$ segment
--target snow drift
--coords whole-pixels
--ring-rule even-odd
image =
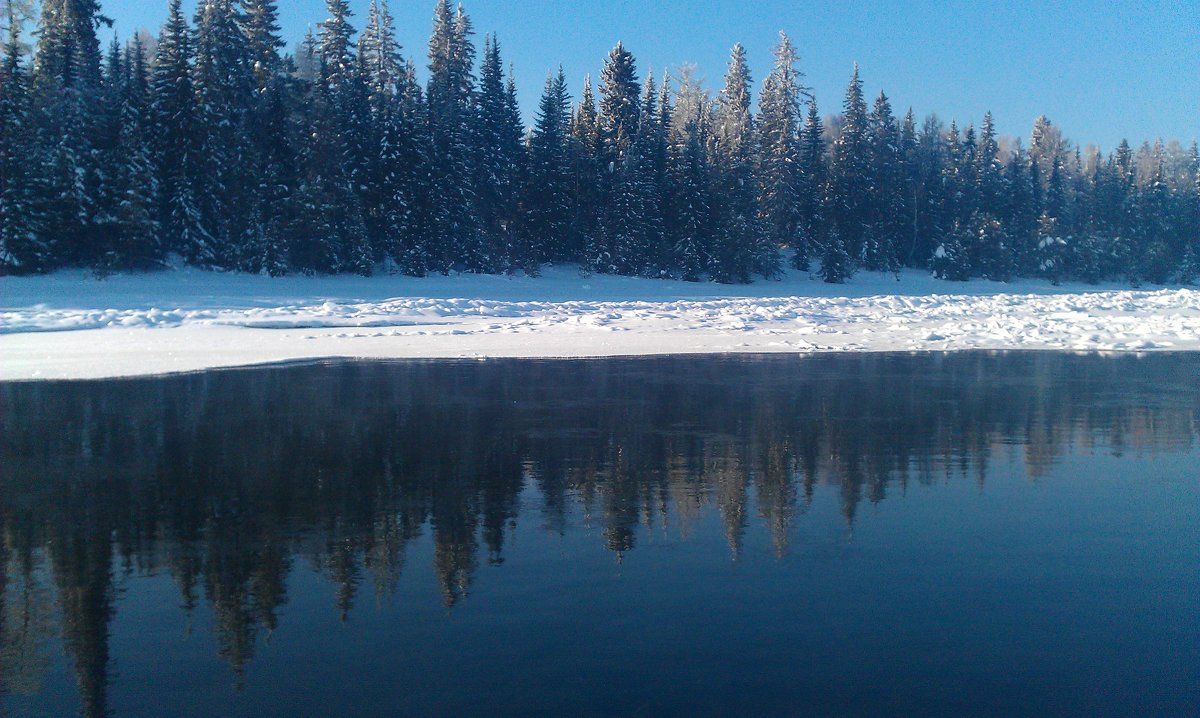
[[[541,278],[464,275],[421,279],[402,277],[291,277],[281,279],[186,270],[154,274],[113,276],[103,281],[70,271],[45,277],[5,278],[0,282],[0,379],[91,378],[141,375],[270,362],[333,358],[579,357],[676,353],[960,350],[1152,351],[1200,349],[1200,292],[1181,288],[1142,291],[1116,287],[1054,286],[1038,281],[946,283],[914,271],[895,277],[861,275],[847,285],[827,285],[795,271],[781,281],[735,286],[581,275],[574,269],[551,269]]]

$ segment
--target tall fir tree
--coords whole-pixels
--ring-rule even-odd
[[[149,269],[161,266],[165,258],[160,238],[157,218],[158,190],[150,142],[149,103],[145,49],[141,40],[136,36],[126,50],[120,95],[119,125],[108,180],[113,190],[114,235],[104,262],[107,269]]]
[[[347,271],[370,275],[374,263],[363,213],[358,182],[363,173],[360,149],[364,91],[353,42],[355,31],[350,22],[352,13],[346,0],[327,0],[327,19],[321,23],[317,47],[320,60],[320,73],[314,93],[311,121],[313,144],[309,173],[313,176],[314,199],[319,226],[324,234],[324,266],[310,267],[317,271]]]
[[[1055,156],[1051,162],[1051,171],[1047,182],[1042,214],[1039,218],[1037,232],[1036,260],[1038,271],[1057,285],[1068,273],[1067,259],[1069,255],[1069,240],[1066,234],[1067,219],[1065,215],[1066,205],[1065,189],[1060,160]]]
[[[619,42],[611,51],[601,72],[600,101],[597,123],[600,145],[600,159],[605,167],[601,168],[610,175],[615,175],[634,141],[641,118],[641,111],[639,94],[641,89],[633,55]]]
[[[597,154],[600,175],[598,184],[599,224],[592,238],[586,264],[594,271],[605,272],[627,271],[637,260],[623,256],[623,247],[634,247],[638,241],[636,237],[641,188],[634,171],[625,171],[641,119],[640,102],[640,85],[633,55],[619,42],[609,54],[601,73],[599,110],[596,118]]]
[[[280,36],[278,5],[275,0],[244,0],[240,21],[246,44],[247,60],[253,79],[253,94],[247,111],[245,137],[251,187],[241,247],[240,266],[247,271],[275,276],[283,274],[288,270],[290,236],[289,225],[296,217],[295,197],[300,175],[297,159],[298,133],[294,115],[299,103],[299,84],[292,67],[279,56],[279,51],[285,44]]]
[[[954,281],[964,281],[970,278],[972,269],[970,250],[975,243],[969,214],[966,208],[966,201],[971,183],[971,166],[963,147],[962,137],[956,122],[952,121],[945,142],[944,160],[940,179],[941,183],[939,242],[931,263],[936,277]]]
[[[825,202],[827,194],[828,176],[826,169],[826,151],[823,124],[815,97],[810,100],[804,125],[801,131],[800,160],[800,182],[797,200],[798,222],[801,237],[792,260],[794,268],[808,272],[812,259],[824,253],[827,248],[824,234],[827,227],[827,214]],[[834,265],[843,264],[838,257],[826,257],[821,261]],[[840,270],[834,274],[840,276]]]
[[[599,220],[602,207],[601,179],[606,173],[601,170],[601,147],[598,114],[591,79],[587,75],[582,89],[581,98],[572,118],[572,157],[573,199],[572,244],[584,269],[593,270],[604,262],[602,255],[607,251],[603,228]]]
[[[1034,272],[1037,223],[1040,214],[1030,158],[1018,140],[1005,168],[1006,193],[1003,211],[1004,224],[1009,237],[1013,264],[1016,272],[1022,275],[1028,275]]]
[[[764,83],[760,97],[757,130],[759,138],[758,161],[759,208],[769,242],[774,246],[804,249],[805,241],[800,230],[800,144],[799,137],[802,105],[808,89],[803,85],[803,75],[798,68],[798,54],[789,37],[781,31],[779,43],[774,51],[774,64]]]
[[[455,14],[447,0],[439,0],[435,12],[434,27],[429,46],[428,121],[431,141],[430,154],[430,231],[433,244],[432,261],[437,270],[447,272],[456,267],[470,271],[486,271],[488,264],[481,239],[480,222],[476,209],[472,141],[473,109],[475,99],[474,50],[471,24],[461,6]]]
[[[1005,189],[1004,169],[1001,158],[992,114],[988,111],[984,116],[976,154],[974,171],[975,181],[976,208],[983,213],[998,216],[1002,214]]]
[[[907,111],[901,125],[900,136],[900,160],[902,164],[900,198],[902,209],[902,239],[898,249],[902,264],[906,266],[920,266],[916,256],[919,234],[918,224],[920,199],[922,194],[921,175],[920,148],[914,113],[911,106]]]
[[[51,247],[42,240],[34,208],[37,176],[30,165],[28,152],[35,144],[31,116],[32,99],[29,79],[23,61],[21,39],[22,26],[12,0],[8,0],[5,9],[10,31],[4,43],[3,63],[0,67],[0,274],[42,271],[49,268],[53,259],[50,253]]]
[[[258,183],[250,174],[253,164],[248,157],[250,150],[246,128],[256,83],[250,55],[233,0],[207,0],[199,6],[196,17],[193,85],[197,100],[197,171],[195,187],[200,220],[206,235],[211,238],[209,261],[216,267],[229,269],[246,267],[244,239],[249,230],[248,199]]]
[[[720,208],[715,228],[718,234],[713,252],[718,277],[743,282],[749,282],[753,272],[772,278],[779,273],[778,247],[772,240],[762,222],[755,176],[758,154],[756,128],[751,108],[751,75],[744,47],[739,43],[733,47],[723,89],[717,99],[715,170]],[[807,256],[808,248],[798,237],[792,249],[797,256]]]
[[[85,95],[99,88],[101,81],[101,51],[96,27],[107,21],[100,15],[100,4],[98,0],[43,0],[41,4],[41,25],[38,37],[35,72],[40,81],[53,79],[64,88],[74,88]]]
[[[1195,140],[1190,147],[1189,169],[1190,179],[1182,193],[1183,215],[1184,258],[1179,274],[1179,280],[1184,283],[1193,284],[1200,278],[1200,147]]]
[[[573,203],[572,172],[571,116],[570,101],[564,70],[560,67],[557,74],[548,75],[528,144],[528,168],[522,198],[524,221],[522,228],[527,243],[539,262],[573,260],[578,258],[578,248],[572,246],[571,237]]]
[[[984,116],[979,140],[974,159],[974,185],[972,189],[974,212],[973,224],[975,244],[970,250],[973,274],[997,281],[1009,281],[1016,270],[1014,253],[1008,231],[1001,221],[1004,215],[1004,201],[1007,193],[992,114],[988,112]]]
[[[410,144],[414,140],[402,107],[406,69],[395,34],[394,21],[385,0],[371,0],[365,25],[358,39],[359,76],[366,87],[367,117],[361,130],[366,134],[359,187],[366,227],[372,246],[372,257],[377,260],[387,260],[401,266],[405,264],[403,247],[407,244],[412,225],[414,169],[415,154]]]
[[[39,215],[43,237],[50,239],[50,252],[55,263],[83,265],[95,262],[102,253],[95,220],[101,191],[99,153],[93,152],[97,121],[103,114],[93,111],[101,106],[102,90],[101,55],[96,29],[102,21],[97,0],[47,0],[42,6],[33,74],[36,141],[33,154],[38,157],[40,190],[35,193],[34,211]]]
[[[645,276],[665,276],[670,253],[665,240],[663,218],[663,196],[666,185],[667,128],[660,124],[664,116],[659,112],[657,90],[652,74],[648,72],[641,101],[641,112],[636,137],[630,151],[629,160],[622,169],[630,175],[626,187],[636,188],[637,196],[633,198],[635,213],[631,246],[619,251],[624,258],[622,272]]]
[[[1172,202],[1172,192],[1168,182],[1164,159],[1159,151],[1152,154],[1152,165],[1139,184],[1135,194],[1130,268],[1133,281],[1164,284],[1172,279],[1178,268],[1178,263],[1182,258],[1173,251],[1171,206]],[[1047,213],[1051,209],[1052,184],[1047,190]]]
[[[479,215],[485,255],[481,269],[490,272],[505,271],[516,268],[535,274],[539,258],[518,228],[519,201],[525,168],[522,140],[524,132],[510,77],[506,83],[498,40],[493,36],[485,39],[473,128],[475,180],[474,194]]]
[[[127,80],[119,39],[114,36],[109,45],[101,81],[93,100],[91,112],[91,137],[90,164],[95,170],[88,175],[85,191],[90,200],[91,213],[89,219],[92,246],[88,263],[103,266],[111,265],[118,232],[116,207],[118,191],[115,180],[115,169],[120,161],[117,144],[121,131],[121,117]]]
[[[707,271],[717,281],[736,281],[739,269],[749,273],[749,258],[714,254],[713,240],[712,205],[714,200],[710,185],[710,175],[698,117],[692,116],[685,119],[684,124],[673,136],[671,151],[671,170],[673,210],[671,222],[673,245],[673,262],[679,277],[686,281],[699,281]],[[727,247],[721,246],[717,251],[725,251]],[[736,262],[741,259],[740,267]]]
[[[810,193],[807,204],[811,209],[813,239],[819,252],[820,264],[817,274],[825,283],[842,283],[852,276],[855,270],[855,261],[850,247],[840,233],[834,215],[835,188],[830,170],[826,162],[822,126],[814,100],[811,104],[805,127],[804,161],[806,168],[806,193]]]
[[[196,194],[196,179],[201,167],[197,142],[199,120],[192,80],[191,31],[182,12],[180,0],[170,0],[167,23],[163,28],[157,45],[151,83],[152,147],[159,188],[158,218],[168,252],[177,252],[189,262],[203,265],[213,263],[215,256],[212,241],[201,221]]]
[[[843,104],[842,127],[832,146],[830,218],[838,229],[838,236],[847,247],[856,261],[869,270],[876,271],[887,269],[886,250],[871,234],[871,199],[876,191],[872,184],[867,110],[857,64],[856,63]]]
[[[404,143],[404,154],[407,159],[401,164],[405,169],[410,192],[407,213],[407,226],[406,239],[397,260],[404,272],[421,276],[434,269],[434,258],[432,182],[432,144],[427,100],[418,81],[414,62],[410,58],[407,62],[400,93],[402,114],[407,130],[408,141]]]
[[[907,205],[904,183],[905,164],[900,141],[900,130],[886,94],[881,91],[867,119],[868,129],[868,159],[871,193],[867,203],[869,223],[864,241],[864,258],[873,259],[872,268],[878,271],[897,273],[900,267]]]
[[[280,35],[279,13],[277,0],[241,0],[243,12],[238,17],[245,38],[247,63],[253,75],[256,90],[260,95],[264,93],[280,71],[282,60],[279,53],[286,45]]]
[[[601,270],[628,275],[645,275],[654,273],[656,243],[660,241],[661,224],[659,214],[659,181],[656,175],[657,124],[656,97],[652,78],[648,76],[644,94],[638,105],[640,113],[636,127],[632,131],[632,141],[618,161],[610,165],[613,169],[603,220],[612,260],[610,266]]]
[[[908,266],[929,269],[932,257],[940,243],[946,222],[944,200],[947,193],[943,181],[943,174],[946,162],[946,148],[943,138],[944,126],[935,113],[925,117],[918,132],[915,153],[915,181],[913,215],[913,243],[909,252]]]

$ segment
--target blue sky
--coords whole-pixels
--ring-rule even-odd
[[[604,0],[561,2],[546,0],[471,0],[465,4],[479,34],[497,32],[506,61],[514,64],[524,111],[532,112],[547,71],[563,64],[576,96],[585,73],[597,74],[606,53],[620,39],[637,56],[640,75],[693,62],[711,90],[719,89],[732,43],[741,41],[747,48],[757,83],[766,74],[779,30],[787,31],[801,52],[801,64],[824,115],[838,111],[853,63],[858,62],[870,97],[885,89],[899,115],[911,105],[919,117],[935,111],[946,121],[977,122],[990,109],[1001,133],[1026,137],[1036,115],[1045,114],[1077,143],[1096,143],[1108,151],[1124,136],[1134,143],[1160,136],[1190,142],[1200,134],[1200,0],[1116,3],[1079,0],[1048,2],[922,2],[918,0],[870,0],[851,5],[780,0],[689,2],[682,0]],[[435,0],[390,0],[401,43],[422,68]],[[156,33],[166,14],[167,0],[102,0],[103,12],[116,19],[122,37],[144,26]],[[324,0],[280,0],[285,38],[293,44],[324,17]],[[370,0],[351,0],[360,28]],[[189,14],[197,0],[183,0]]]

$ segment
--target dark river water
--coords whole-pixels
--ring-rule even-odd
[[[416,716],[1197,715],[1200,686],[1200,353],[1120,357],[967,353],[783,357],[319,364],[116,381],[0,384],[0,589],[0,714],[15,716]]]

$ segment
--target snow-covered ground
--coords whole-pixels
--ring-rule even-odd
[[[154,274],[117,275],[101,280],[77,271],[42,277],[0,279],[0,379],[117,377],[281,361],[326,358],[571,357],[678,353],[1021,349],[1092,351],[1200,350],[1200,291],[1179,288],[1138,291],[1114,286],[1052,285],[1040,281],[947,283],[914,271],[895,277],[861,274],[845,286],[828,285],[795,271],[781,280],[738,286],[582,275],[575,269],[554,268],[539,278],[466,275],[417,279],[397,276],[268,278],[185,269]]]

